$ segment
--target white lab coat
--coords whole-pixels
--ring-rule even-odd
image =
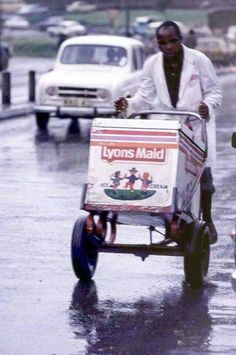
[[[128,99],[128,107],[127,114],[129,115],[134,112],[138,112],[146,110],[184,110],[198,112],[198,108],[201,101],[204,101],[208,106],[210,115],[210,119],[207,123],[208,147],[208,154],[207,165],[212,167],[215,161],[216,151],[215,122],[215,111],[220,105],[222,101],[222,96],[215,70],[210,60],[201,52],[187,47],[183,45],[184,55],[183,66],[180,80],[179,97],[176,109],[172,106],[166,82],[163,64],[163,55],[161,51],[149,58],[144,65],[142,82],[140,88],[133,98]]]

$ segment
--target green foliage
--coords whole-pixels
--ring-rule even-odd
[[[159,7],[160,11],[165,11],[169,4],[170,4],[171,0],[159,0]]]
[[[165,15],[163,12],[156,10],[137,10],[133,9],[130,11],[131,24],[137,16],[148,16],[166,20],[166,19],[171,20],[181,21],[188,25],[194,26],[194,24],[207,24],[207,15],[206,11],[197,9],[191,10],[175,9],[171,9],[165,8]],[[80,22],[85,25],[105,25],[105,26],[109,24],[109,19],[106,11],[94,11],[90,13],[82,13],[76,12],[66,15],[66,18],[76,20]],[[125,10],[120,10],[116,20],[115,19],[115,24],[117,27],[125,25]],[[166,3],[172,0],[162,0]]]
[[[19,56],[40,57],[55,57],[55,56],[57,52],[57,40],[52,38],[49,38],[45,36],[41,37],[35,37],[37,38],[30,37],[13,39],[13,38],[8,40],[9,43],[11,43],[14,49],[14,56]]]
[[[57,52],[57,38],[50,38],[47,34],[42,32],[37,35],[29,35],[5,38],[3,39],[5,40],[13,45],[14,51],[14,56],[30,56],[37,57],[35,56],[48,57],[55,57]],[[194,27],[194,25],[203,25],[207,24],[207,14],[205,11],[196,9],[194,10],[166,9],[165,12],[146,10],[134,10],[132,9],[130,13],[130,23],[131,25],[137,16],[148,16],[157,18],[159,20],[172,20],[180,21],[187,25]],[[89,28],[95,26],[103,32],[109,31],[109,19],[106,11],[95,11],[90,13],[74,13],[70,15],[69,14],[65,15],[67,19],[71,18],[79,21],[85,24]],[[121,10],[114,24],[114,31],[125,27],[125,12]]]

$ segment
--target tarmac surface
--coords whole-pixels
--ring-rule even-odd
[[[77,281],[71,266],[70,245],[72,227],[78,216],[83,184],[86,180],[89,151],[89,133],[91,129],[92,120],[80,120],[81,128],[80,135],[70,135],[67,120],[51,119],[47,133],[38,132],[33,115],[22,116],[18,119],[1,120],[0,129],[1,172],[0,183],[2,209],[0,215],[1,228],[0,329],[1,336],[0,355],[52,354],[63,355],[91,355],[166,354],[170,355],[191,354],[236,354],[236,325],[235,290],[231,285],[231,273],[235,266],[233,256],[233,244],[229,235],[236,216],[236,191],[235,187],[236,171],[236,151],[231,147],[230,140],[235,124],[236,102],[234,98],[236,75],[230,74],[221,77],[220,82],[223,92],[223,104],[216,121],[217,129],[217,164],[214,176],[216,187],[213,206],[213,216],[219,236],[219,242],[212,246],[210,267],[205,286],[202,290],[190,290],[183,282],[183,259],[176,257],[148,257],[145,262],[132,255],[107,254],[101,253],[94,280],[88,285]],[[117,242],[124,243],[130,242],[141,243],[149,236],[146,230],[135,225],[119,225],[118,229]],[[15,104],[10,108],[14,113]]]

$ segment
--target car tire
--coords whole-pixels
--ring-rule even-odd
[[[47,126],[49,121],[49,114],[47,113],[36,113],[36,124],[39,130],[43,131],[47,130]]]
[[[7,51],[5,50],[1,53],[0,58],[0,70],[3,71],[1,70],[6,70],[8,68],[9,62],[9,56]]]

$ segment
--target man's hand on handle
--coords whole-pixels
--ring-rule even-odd
[[[115,102],[115,108],[117,112],[122,112],[126,111],[126,110],[128,106],[128,101],[123,97],[118,98]]]
[[[114,104],[115,104],[115,108],[117,112],[123,112],[127,110],[128,106],[128,102],[125,97],[121,97],[117,99]],[[199,106],[199,112],[200,116],[204,119],[208,119],[209,117],[209,109],[207,105],[202,101]]]
[[[200,116],[204,119],[209,119],[209,109],[207,105],[202,101],[199,106],[199,112]]]

